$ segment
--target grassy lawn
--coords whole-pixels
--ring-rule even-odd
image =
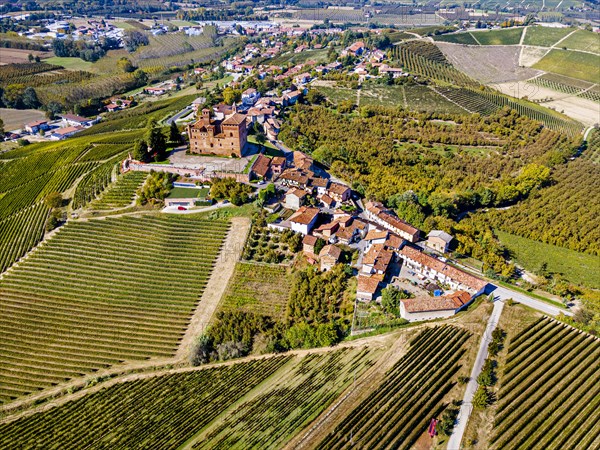
[[[589,31],[583,30],[578,30],[572,35],[560,44],[561,47],[565,47],[569,49],[573,49],[593,52],[599,54],[600,54],[600,38],[598,33],[594,33]],[[597,66],[596,67],[596,73],[597,71]]]
[[[571,28],[553,28],[538,26],[529,26],[524,39],[524,45],[529,45],[546,47],[550,47],[564,37],[574,30]]]
[[[600,288],[600,266],[598,262],[598,257],[573,251],[568,249],[539,242],[500,231],[496,231],[500,240],[514,255],[517,262],[529,271],[536,272],[546,263],[548,272],[560,273],[571,282],[584,285],[593,288]]]
[[[197,189],[193,188],[189,188],[175,187],[170,191],[169,198],[193,198],[204,199],[208,196],[209,192],[208,188]]]
[[[313,49],[305,50],[300,53],[289,52],[279,55],[272,59],[270,63],[274,65],[284,65],[288,63],[295,64],[305,63],[310,60],[316,61],[318,63],[323,63],[328,62],[327,53],[329,49],[325,48],[323,49]]]
[[[134,26],[124,21],[115,21],[111,23],[117,27],[125,30],[132,29],[137,29]]]
[[[351,100],[356,101],[356,96],[357,92],[353,89],[341,87],[319,86],[315,86],[316,89],[325,95],[330,102],[337,105],[342,101],[347,100]]]
[[[594,83],[600,83],[600,72],[597,67],[600,67],[600,56],[596,56],[591,54],[571,51],[566,51],[557,49],[553,49],[543,58],[532,67],[537,69],[556,73]]]
[[[524,28],[509,28],[511,29],[485,31],[477,32],[472,32],[472,34],[477,41],[482,45],[515,45],[519,43],[523,29]]]
[[[268,141],[264,141],[266,142],[262,145],[266,149],[277,152],[280,152],[275,145]],[[248,142],[257,146],[261,145],[257,142],[256,135],[248,135],[247,140]],[[279,153],[276,155],[279,156]]]
[[[49,64],[53,64],[62,66],[67,69],[73,70],[77,70],[88,71],[93,67],[93,63],[85,61],[79,58],[73,57],[58,57],[54,56],[43,61]]]
[[[476,42],[471,33],[465,32],[467,33],[457,33],[449,34],[434,36],[434,41],[447,42],[452,43],[474,45],[479,45],[477,41]]]

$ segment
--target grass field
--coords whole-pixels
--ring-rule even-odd
[[[516,28],[495,30],[472,32],[472,36],[482,45],[515,45],[519,44],[523,29],[522,27]]]
[[[313,49],[305,50],[299,53],[289,52],[279,55],[269,61],[270,64],[279,65],[294,64],[298,64],[305,63],[310,60],[316,61],[318,63],[324,63],[328,61],[327,54],[329,49]]]
[[[559,50],[560,49],[553,49],[543,58],[533,66],[533,68],[563,75],[595,83],[600,83],[600,72],[597,67],[600,67],[600,56],[580,52]]]
[[[236,265],[234,274],[230,280],[222,302],[222,309],[227,311],[238,310],[269,316],[279,320],[284,317],[291,287],[291,274],[286,267],[274,265],[267,265],[241,262]]]
[[[31,109],[20,110],[4,108],[0,108],[0,119],[4,122],[4,130],[9,131],[23,128],[25,124],[38,120],[44,119],[46,114],[42,111]]]
[[[73,70],[90,71],[93,67],[93,63],[85,61],[80,58],[74,57],[58,57],[54,56],[43,61],[49,64],[60,65],[67,69]]]
[[[568,49],[572,49],[593,52],[600,55],[600,38],[598,34],[590,31],[582,30],[577,30],[574,34],[570,36],[562,42],[561,42],[560,46]]]
[[[348,100],[352,100],[355,104],[357,98],[356,94],[356,90],[348,88],[343,87],[331,86],[314,86],[317,90],[324,94],[329,101],[336,105],[343,101]]]
[[[600,342],[592,336],[548,319],[541,319],[524,330],[508,342],[506,358],[499,368],[501,386],[497,394],[498,404],[494,412],[494,430],[488,448],[497,449],[527,448],[536,449],[559,449],[563,448],[586,449],[598,448],[600,444]]]
[[[523,41],[524,45],[540,46],[545,47],[550,47],[573,31],[573,28],[552,28],[540,26],[528,26],[525,37]]]
[[[6,402],[23,395],[41,390],[75,377],[82,376],[124,361],[173,356],[208,279],[229,223],[188,216],[145,216],[141,218],[130,217],[69,223],[24,262],[6,274],[0,284],[0,338],[3,343],[0,353],[0,402]]]
[[[500,240],[514,256],[517,262],[529,271],[536,272],[541,269],[543,264],[547,264],[547,271],[553,273],[559,273],[572,282],[600,289],[600,267],[597,256],[577,252],[564,248],[521,237],[497,230],[496,232]]]
[[[471,33],[467,32],[463,32],[459,33],[456,33],[440,35],[433,37],[434,41],[438,41],[445,42],[461,44],[474,45],[479,45],[477,41],[473,37]]]

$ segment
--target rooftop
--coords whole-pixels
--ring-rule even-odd
[[[453,294],[440,297],[427,297],[411,299],[401,300],[406,310],[410,313],[416,313],[420,312],[457,310],[469,302],[471,298],[470,294],[464,291],[458,291]]]
[[[318,216],[319,212],[319,208],[306,207],[302,207],[297,211],[288,219],[289,221],[305,225],[309,224]]]
[[[449,234],[443,231],[439,230],[433,230],[426,236],[429,237],[436,237],[442,240],[448,244],[452,241],[453,237]]]

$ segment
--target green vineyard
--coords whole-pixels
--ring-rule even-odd
[[[235,311],[240,310],[265,315],[279,319],[284,317],[291,286],[291,277],[287,268],[282,266],[241,262],[236,265],[235,273],[230,280],[228,287],[225,293],[222,308],[227,311]]]
[[[443,408],[442,399],[448,394],[455,384],[453,379],[459,368],[459,361],[465,350],[464,346],[470,335],[464,330],[451,326],[443,326],[428,329],[422,332],[411,342],[409,351],[388,372],[384,380],[366,400],[348,414],[338,426],[319,444],[318,449],[338,449],[353,446],[360,448],[387,448],[410,449],[426,429],[430,419],[440,413]]]
[[[78,184],[73,197],[72,205],[73,209],[78,209],[83,207],[96,198],[99,194],[103,192],[107,186],[111,183],[113,176],[117,172],[119,164],[119,158],[117,157],[98,166],[93,170],[89,172],[82,178]]]
[[[176,449],[213,420],[226,409],[270,376],[288,361],[289,357],[275,357],[208,369],[191,371],[147,378],[117,384],[61,406],[8,423],[0,424],[0,448],[35,448],[54,449],[79,448],[98,449],[135,448],[158,449]]]
[[[434,90],[447,98],[466,109],[466,110],[484,115],[488,115],[493,113],[499,109],[499,106],[486,98],[469,89],[464,88],[442,87],[438,87]]]
[[[295,435],[323,411],[366,369],[373,364],[371,357],[372,351],[368,349],[351,349],[347,348],[322,354],[312,354],[305,357],[291,370],[281,377],[263,393],[243,403],[207,433],[199,437],[197,443],[192,446],[196,449],[273,449],[282,448],[286,441]]]
[[[596,338],[550,319],[541,319],[513,339],[508,349],[508,355],[501,379],[501,386],[498,396],[498,404],[494,421],[494,433],[491,439],[493,449],[525,448],[538,449],[562,448],[587,449],[600,448],[600,341]]]
[[[42,390],[74,377],[82,376],[127,360],[142,360],[154,357],[172,357],[206,284],[228,228],[228,222],[205,220],[189,216],[145,216],[141,218],[128,217],[72,223],[66,225],[51,239],[19,265],[5,275],[0,284],[0,338],[3,343],[0,353],[0,402],[6,402],[25,394]]]
[[[106,210],[125,207],[130,205],[134,201],[137,190],[142,186],[148,175],[146,172],[129,172],[119,176],[114,185],[101,195],[99,199],[91,203],[90,208],[96,210]]]

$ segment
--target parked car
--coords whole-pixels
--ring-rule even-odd
[[[183,206],[178,206],[178,208],[176,208],[180,211],[184,211],[188,209],[187,208]]]

